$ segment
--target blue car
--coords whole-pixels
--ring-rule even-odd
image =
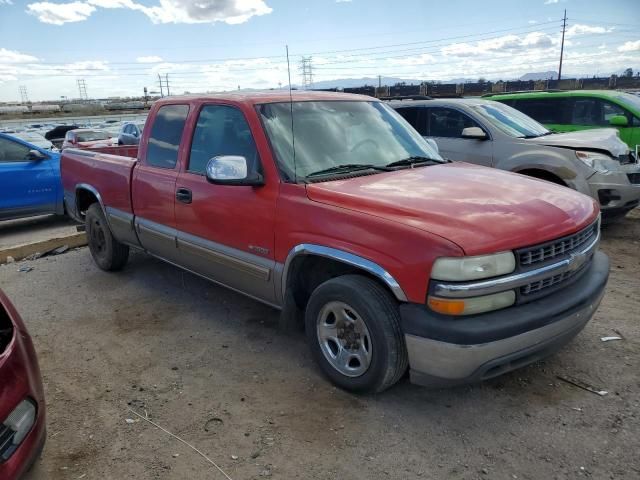
[[[64,214],[63,192],[61,183],[60,166],[60,154],[52,151],[43,149],[7,134],[0,133],[0,221],[5,220],[44,214]]]

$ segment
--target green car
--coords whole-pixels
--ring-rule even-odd
[[[620,137],[636,154],[640,144],[640,97],[632,94],[613,90],[577,90],[575,91],[537,91],[486,95],[492,100],[499,101],[517,109],[541,123],[551,130],[558,132],[568,132],[587,129],[612,127],[618,129]]]

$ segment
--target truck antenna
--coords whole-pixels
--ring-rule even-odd
[[[294,180],[297,184],[296,152],[295,149],[294,121],[293,106],[292,92],[291,77],[290,66],[288,45],[286,45],[287,68],[288,72],[288,85],[290,101],[291,128],[292,138],[292,151],[294,171]]]

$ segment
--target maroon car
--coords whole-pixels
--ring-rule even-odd
[[[30,468],[43,448],[45,440],[45,406],[41,375],[32,341],[21,318],[7,297],[0,290],[0,479],[5,480],[17,479]]]

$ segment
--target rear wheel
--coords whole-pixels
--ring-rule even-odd
[[[96,264],[102,269],[106,271],[114,271],[121,270],[127,262],[129,253],[129,247],[117,241],[113,236],[110,230],[103,212],[98,203],[93,203],[87,211],[85,220],[86,224],[86,231],[89,249]]]
[[[389,292],[372,279],[358,275],[346,275],[328,280],[315,289],[308,303],[305,316],[307,338],[315,359],[325,374],[339,387],[356,392],[381,392],[396,383],[405,372],[408,364],[406,347],[400,327],[400,319],[397,304]]]

